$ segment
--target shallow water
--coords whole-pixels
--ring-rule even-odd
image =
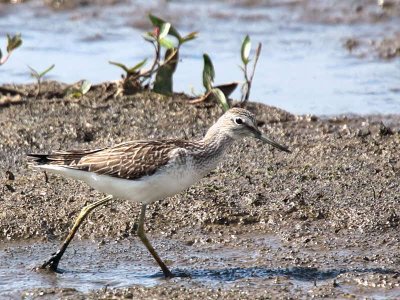
[[[57,248],[57,244],[47,243],[32,243],[26,244],[22,243],[12,243],[5,249],[0,249],[0,257],[2,262],[0,273],[0,291],[5,294],[25,289],[40,287],[45,288],[73,288],[83,291],[108,287],[123,287],[138,284],[146,286],[153,286],[166,281],[153,261],[145,259],[141,261],[139,257],[144,253],[140,247],[126,243],[121,243],[98,247],[96,243],[86,242],[76,242],[69,250],[63,259],[60,268],[63,273],[57,274],[45,271],[33,270],[45,259],[44,254],[50,254]],[[222,280],[234,280],[236,271],[212,270],[197,270],[190,273],[193,278],[210,278],[214,275]],[[185,268],[192,261],[201,259],[205,261],[209,260],[204,253],[192,253],[190,257],[182,258],[173,254],[179,253],[174,251],[169,257],[180,264],[187,262],[181,266]],[[227,250],[215,257],[218,266],[222,265],[220,260],[227,260],[229,256],[237,256]],[[174,274],[185,274],[189,272],[184,269],[174,269]]]
[[[378,59],[372,54],[360,59],[343,48],[344,39],[351,37],[378,39],[396,30],[395,21],[334,24],[308,20],[299,1],[271,1],[256,5],[251,5],[254,1],[205,1],[194,4],[189,1],[122,1],[116,5],[87,7],[61,11],[52,10],[43,5],[43,1],[34,0],[22,5],[0,5],[0,37],[9,32],[22,32],[24,44],[0,70],[0,83],[19,83],[32,82],[26,65],[42,70],[53,63],[57,65],[48,78],[71,83],[85,78],[95,83],[104,81],[117,80],[121,73],[119,69],[108,64],[109,59],[132,65],[146,57],[151,57],[152,47],[141,39],[141,33],[151,28],[145,16],[149,11],[169,19],[183,33],[199,30],[200,38],[183,46],[181,53],[181,61],[176,72],[174,90],[200,93],[204,90],[201,85],[202,55],[205,51],[210,54],[216,69],[216,83],[240,81],[242,77],[239,69],[241,41],[245,34],[250,34],[254,45],[259,41],[263,43],[263,50],[256,73],[251,96],[254,100],[277,106],[294,113],[332,114],[351,113],[365,114],[376,113],[392,113],[400,110],[400,60],[384,61]],[[237,91],[233,96],[237,98],[241,95]],[[349,0],[350,11],[354,4]]]
[[[29,288],[74,288],[83,292],[106,287],[124,287],[139,284],[145,286],[154,286],[166,282],[161,271],[141,244],[136,241],[130,242],[109,243],[100,246],[96,243],[88,241],[76,241],[67,251],[60,264],[60,274],[35,269],[49,255],[57,249],[58,244],[52,243],[30,242],[11,242],[0,248],[0,293],[7,294]],[[266,268],[241,268],[229,267],[230,263],[238,260],[243,261],[248,255],[243,251],[234,251],[230,249],[220,249],[199,250],[194,247],[186,246],[176,241],[164,241],[157,247],[161,250],[169,249],[166,261],[174,262],[173,273],[180,279],[173,279],[169,281],[184,280],[189,275],[193,285],[197,282],[207,283],[212,286],[227,282],[232,282],[248,277],[266,277],[276,272]],[[271,239],[269,243],[273,248],[275,240]]]
[[[383,269],[363,267],[350,269],[345,265],[330,267],[328,262],[320,262],[326,266],[319,268],[294,266],[274,266],[274,253],[288,252],[275,236],[267,235],[263,236],[254,236],[249,240],[244,241],[242,246],[235,246],[212,244],[189,246],[179,241],[164,239],[157,239],[157,247],[171,266],[173,273],[178,276],[168,280],[164,279],[158,267],[144,248],[137,240],[99,244],[88,241],[75,241],[66,252],[60,264],[61,273],[34,270],[44,259],[58,247],[57,243],[29,242],[11,242],[0,246],[0,297],[17,297],[33,289],[58,288],[69,288],[84,292],[101,289],[126,287],[137,285],[150,287],[158,285],[199,287],[228,289],[233,287],[259,289],[263,291],[269,287],[281,286],[291,290],[305,294],[315,286],[331,286],[334,280],[340,280],[340,274],[353,276],[366,273],[391,274],[393,271]],[[400,294],[400,288],[384,289],[378,288],[370,289],[360,286],[343,282],[337,287],[344,292],[372,297],[376,299],[386,299]],[[246,243],[250,241],[257,246],[250,251]],[[258,252],[258,248],[267,248],[270,254]]]

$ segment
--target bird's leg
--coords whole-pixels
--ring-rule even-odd
[[[147,238],[144,231],[144,223],[146,208],[147,204],[142,204],[137,233],[139,237],[148,250],[157,262],[161,268],[166,278],[170,278],[174,276],[171,272],[161,259]]]
[[[48,260],[40,266],[40,269],[48,268],[53,271],[57,271],[58,264],[68,246],[81,224],[90,212],[97,207],[102,205],[108,202],[114,198],[112,196],[108,196],[104,198],[86,206],[82,209],[75,222],[73,227],[57,252],[52,255],[49,260]]]

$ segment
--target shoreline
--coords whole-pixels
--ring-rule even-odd
[[[214,290],[210,297],[229,295],[234,298],[260,298],[268,288],[278,297],[305,297],[313,295],[318,297],[373,296],[376,288],[381,295],[390,295],[400,290],[400,228],[399,201],[400,187],[397,179],[400,174],[398,151],[400,144],[400,114],[391,116],[390,123],[382,125],[378,116],[316,118],[294,115],[274,107],[250,102],[247,108],[256,113],[261,129],[277,141],[288,145],[294,153],[287,155],[251,140],[232,146],[224,162],[208,176],[185,192],[149,206],[146,225],[149,236],[160,249],[160,255],[171,257],[172,271],[182,266],[196,278],[199,268],[211,271],[193,281],[179,278],[169,282],[159,281],[152,287],[133,286],[85,293],[70,290],[71,299],[118,297],[132,296],[162,298],[163,293],[171,293],[178,298],[202,299]],[[91,148],[105,146],[132,139],[200,137],[223,111],[215,103],[206,103],[196,106],[185,103],[187,99],[179,94],[168,97],[146,92],[114,99],[105,82],[81,98],[71,101],[64,98],[31,99],[26,103],[0,108],[1,133],[0,160],[2,175],[0,179],[0,240],[13,242],[40,241],[39,245],[56,244],[65,236],[83,205],[101,196],[82,183],[51,175],[47,184],[43,174],[29,169],[25,157],[26,152],[45,152],[51,149]],[[116,201],[105,207],[96,210],[78,232],[77,244],[88,239],[114,247],[114,242],[132,241],[132,246],[126,246],[138,265],[142,262],[135,254],[135,227],[139,206],[125,201]],[[212,271],[217,265],[221,268],[244,268],[243,277],[235,279],[243,293],[233,286],[224,289],[225,280]],[[301,267],[307,276],[308,268],[314,268],[316,273],[305,278],[307,289],[298,288],[296,272],[278,273],[257,270]],[[212,260],[222,249],[229,249],[230,253],[244,253],[225,261]],[[68,252],[67,271],[79,268],[79,255]],[[54,298],[63,294],[62,288],[38,289],[32,293],[44,292]],[[190,253],[211,255],[208,259],[197,257],[190,263]],[[323,277],[325,270],[339,270],[345,268],[344,272]],[[109,260],[117,262],[122,253],[108,253]],[[36,255],[45,258],[49,253],[34,247]],[[325,278],[321,285],[313,286],[314,278]],[[158,269],[147,262],[150,276]],[[54,86],[50,84],[43,87],[44,96]],[[108,259],[104,257],[95,263],[106,266]],[[283,289],[275,280],[282,280]],[[12,180],[6,170],[14,174]],[[246,280],[258,288],[245,284]],[[276,239],[278,247],[271,244]]]

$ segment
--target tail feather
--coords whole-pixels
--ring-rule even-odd
[[[39,165],[46,164],[49,162],[49,158],[48,160],[49,155],[47,154],[41,154],[29,153],[27,155],[31,162],[35,162],[34,163]]]
[[[75,165],[79,162],[81,158],[89,154],[95,153],[100,151],[104,149],[97,149],[93,150],[79,150],[63,151],[55,152],[48,154],[43,154],[31,153],[27,154],[27,155],[35,165],[59,165],[70,166]]]

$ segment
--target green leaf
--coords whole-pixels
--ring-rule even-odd
[[[210,58],[207,54],[203,54],[204,63],[203,74],[203,85],[206,89],[207,91],[211,90],[213,83],[215,75],[214,67]]]
[[[153,91],[160,94],[166,95],[170,95],[172,94],[173,86],[173,82],[172,78],[173,72],[172,73],[171,68],[168,64],[160,67],[157,72],[154,84]]]
[[[168,62],[160,67],[157,72],[153,90],[155,92],[166,95],[171,95],[173,91],[173,75],[176,69],[178,61],[178,57],[179,55],[177,49],[174,53],[174,49],[168,49],[165,54],[165,60],[167,60],[172,54],[173,56]]]
[[[257,48],[256,50],[256,54],[255,55],[257,61],[258,59],[258,58],[260,55],[262,48],[262,43],[259,43]]]
[[[150,14],[148,15],[151,22],[152,22],[153,26],[161,28],[162,24],[166,22],[162,19],[154,15]]]
[[[74,98],[79,98],[83,96],[83,93],[82,92],[77,90],[74,90],[70,92],[69,95],[70,96]]]
[[[160,18],[151,14],[149,14],[149,18],[153,25],[153,26],[158,27],[161,29],[162,25],[167,22]],[[178,31],[176,30],[174,26],[171,25],[169,30],[169,34],[175,37],[180,41],[182,40],[182,38]]]
[[[28,65],[28,67],[31,71],[30,75],[35,78],[39,80],[40,78],[40,76],[38,72],[34,69]]]
[[[219,102],[224,110],[225,111],[229,110],[229,103],[228,103],[226,98],[224,94],[221,90],[217,88],[214,88],[210,90],[213,95]]]
[[[110,61],[108,62],[111,64],[117,66],[121,68],[127,73],[129,73],[129,68],[125,65],[121,63]]]
[[[14,36],[9,36],[11,35],[7,34],[7,52],[9,53],[16,49],[17,48],[22,45],[21,33]]]
[[[84,95],[89,91],[91,87],[91,83],[89,81],[85,80],[84,80],[81,86],[80,90],[82,94],[83,95]]]
[[[198,34],[198,32],[192,32],[190,33],[181,39],[180,43],[182,44],[189,41],[194,39],[197,38]]]
[[[251,42],[249,36],[250,35],[246,35],[246,36],[243,41],[241,48],[241,55],[242,61],[245,65],[248,64],[249,60],[249,58],[251,47]]]
[[[138,70],[147,62],[147,58],[143,60],[137,64],[133,67],[128,70],[128,73],[132,74],[133,73]]]
[[[125,65],[121,63],[110,61],[108,62],[111,64],[117,66],[121,68],[125,71],[127,75],[132,74],[133,74],[139,69],[147,62],[147,58],[146,58],[131,68],[130,68]]]
[[[171,27],[171,24],[167,22],[168,23],[163,23],[160,28],[160,32],[158,37],[159,39],[160,40],[166,37],[168,34]]]
[[[146,32],[142,34],[142,37],[147,41],[152,43],[156,41],[156,39],[153,33],[151,32]]]
[[[164,59],[164,61],[169,60],[169,61],[167,64],[172,67],[172,71],[175,72],[179,59],[179,49],[175,48],[171,49],[168,49],[165,54]]]
[[[44,72],[39,73],[39,77],[41,78],[49,72],[56,66],[54,64],[52,65],[43,71]]]
[[[175,46],[173,42],[169,39],[165,38],[163,38],[159,40],[160,45],[165,48],[167,49],[171,49],[176,47]]]

